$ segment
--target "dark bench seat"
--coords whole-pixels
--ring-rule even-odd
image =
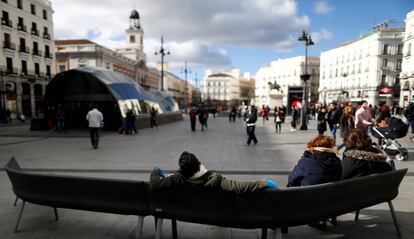
[[[266,237],[268,227],[276,230],[276,236],[281,236],[279,228],[302,225],[352,212],[381,203],[388,202],[398,234],[400,233],[391,201],[398,195],[398,189],[407,169],[390,172],[331,183],[312,186],[288,188],[258,191],[252,193],[239,195],[221,190],[186,188],[173,187],[154,190],[150,190],[149,203],[151,214],[157,218],[156,229],[156,238],[161,238],[162,219],[170,219],[180,221],[226,227],[250,229],[258,228],[262,229],[262,237]],[[175,228],[172,233],[177,233]]]
[[[54,208],[56,220],[58,220],[58,216],[56,208],[64,208],[127,215],[134,215],[138,216],[138,224],[136,232],[138,237],[142,236],[143,217],[149,215],[148,196],[148,184],[142,181],[98,178],[88,177],[66,176],[50,174],[45,174],[28,172],[21,169],[16,160],[13,157],[8,163],[5,168],[12,184],[13,190],[17,197],[23,201],[15,229],[17,231],[24,207],[26,202],[47,206]]]

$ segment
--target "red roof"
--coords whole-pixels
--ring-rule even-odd
[[[55,45],[68,45],[85,44],[97,44],[87,39],[72,39],[70,40],[55,40]]]
[[[209,78],[218,77],[233,77],[227,74],[221,73],[215,73],[217,74],[212,74],[208,76]]]

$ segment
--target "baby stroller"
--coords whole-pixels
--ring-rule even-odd
[[[376,127],[372,127],[371,130],[372,135],[377,138],[382,140],[382,149],[392,158],[400,161],[408,159],[408,152],[406,148],[402,147],[402,145],[395,139],[402,138],[406,136],[408,130],[408,126],[401,119],[394,117],[389,117],[387,121],[388,127],[384,128]]]

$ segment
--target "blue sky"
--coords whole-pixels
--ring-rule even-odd
[[[159,57],[153,54],[160,44],[160,37],[164,34],[165,46],[170,49],[171,55],[166,57],[172,72],[184,78],[181,73],[186,60],[193,73],[188,78],[193,80],[196,71],[199,79],[203,77],[204,71],[209,68],[218,71],[225,69],[237,68],[244,72],[256,73],[260,67],[276,59],[304,55],[304,44],[296,40],[303,30],[310,32],[315,43],[309,50],[309,55],[319,56],[320,52],[328,50],[345,42],[356,39],[362,34],[370,32],[374,24],[388,20],[403,21],[409,11],[414,10],[414,0],[263,0],[211,0],[207,1],[191,0],[100,0],[98,5],[95,1],[73,0],[51,0],[54,8],[55,39],[69,39],[86,38],[112,49],[124,47],[125,31],[129,24],[129,14],[134,7],[141,16],[141,24],[144,30],[144,50],[147,55],[148,65],[154,66]],[[84,9],[88,9],[88,14],[80,14]],[[404,23],[390,26],[403,27]]]
[[[328,50],[348,41],[356,39],[362,34],[370,32],[374,24],[388,20],[403,22],[408,12],[414,9],[414,1],[408,0],[401,0],[389,1],[385,0],[371,1],[359,1],[349,0],[343,1],[339,0],[333,1],[325,1],[335,8],[333,11],[325,15],[316,14],[313,10],[316,1],[307,1],[303,0],[298,2],[299,12],[308,15],[311,21],[311,26],[306,30],[309,32],[325,29],[332,33],[332,38],[321,41],[308,49],[308,55],[319,56],[321,52]],[[261,66],[275,59],[292,57],[300,55],[304,55],[304,47],[303,43],[299,42],[289,52],[283,52],[269,51],[269,49],[255,48],[251,49],[247,48],[227,48],[231,56],[232,62],[235,66],[245,71],[256,73]],[[389,25],[397,27],[405,27],[404,23]],[[297,38],[302,33],[297,32]]]

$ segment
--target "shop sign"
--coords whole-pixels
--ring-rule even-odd
[[[380,94],[387,94],[392,93],[393,89],[391,87],[385,86],[383,88],[382,86],[379,90]]]

